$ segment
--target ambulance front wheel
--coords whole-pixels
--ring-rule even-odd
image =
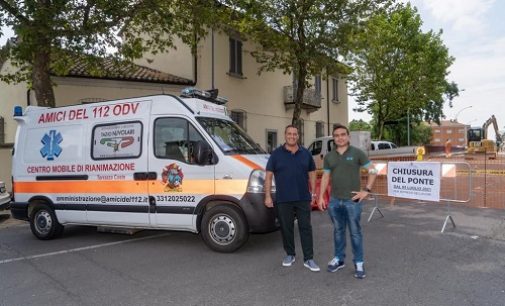
[[[233,252],[242,246],[247,241],[249,233],[247,227],[246,219],[240,210],[229,205],[219,205],[221,206],[216,206],[206,211],[202,219],[201,235],[208,247],[215,251],[227,253]]]
[[[32,233],[39,239],[44,240],[49,240],[61,235],[63,232],[64,227],[58,221],[54,212],[52,208],[45,204],[37,204],[33,209],[30,218],[30,225]]]

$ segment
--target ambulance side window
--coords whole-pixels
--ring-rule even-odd
[[[131,122],[122,122],[110,124],[100,124],[93,127],[92,138],[91,156],[94,160],[111,159],[137,158],[141,156],[142,152],[142,131],[143,127],[141,122],[137,121]]]
[[[187,120],[180,118],[159,118],[155,120],[154,129],[154,153],[157,158],[178,160],[185,163],[192,164],[194,163],[192,152],[194,144],[199,141],[204,141],[203,137],[198,132]]]

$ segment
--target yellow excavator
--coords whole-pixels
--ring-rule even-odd
[[[484,153],[492,158],[496,158],[497,150],[501,145],[502,141],[501,133],[500,135],[499,131],[498,126],[496,118],[493,114],[489,119],[486,120],[482,127],[473,127],[467,130],[467,134],[468,146],[467,150],[467,154]],[[496,142],[487,138],[487,128],[492,124],[495,131],[496,138]]]

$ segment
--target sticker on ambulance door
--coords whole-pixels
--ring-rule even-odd
[[[98,159],[125,158],[135,158],[140,156],[141,152],[141,146],[142,124],[139,122],[131,122],[129,123],[125,123],[102,125],[96,126],[93,131],[93,140],[92,159]]]

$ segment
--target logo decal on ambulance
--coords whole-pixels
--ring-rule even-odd
[[[41,141],[43,145],[44,145],[40,151],[41,155],[48,160],[54,160],[55,157],[59,157],[62,151],[62,149],[59,145],[63,140],[61,133],[60,133],[55,130],[51,130],[42,137]]]
[[[172,164],[165,166],[162,171],[162,182],[165,186],[164,192],[182,192],[182,183],[184,176],[181,167],[176,164],[177,163],[172,163]]]
[[[119,137],[103,138],[100,140],[100,144],[108,146],[113,148],[114,152],[118,152],[119,148],[124,148],[130,146],[134,141],[134,137],[130,136],[125,136],[127,137]]]

